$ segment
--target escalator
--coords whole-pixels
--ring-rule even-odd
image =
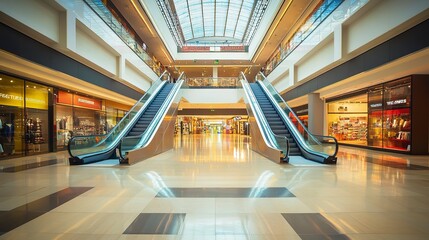
[[[280,116],[267,96],[262,90],[259,84],[255,83],[250,83],[250,86],[257,100],[266,119],[273,133],[282,136],[286,136],[289,141],[289,156],[302,156],[301,151],[298,146],[296,142],[289,131],[287,126]]]
[[[138,136],[142,134],[147,128],[160,108],[163,103],[170,92],[174,85],[174,84],[170,83],[166,83],[162,89],[159,94],[157,94],[153,101],[152,101],[148,107],[142,114],[136,123],[131,129],[125,137],[130,136]]]
[[[116,125],[109,133],[102,135],[76,136],[71,139],[68,144],[68,149],[70,156],[69,161],[71,165],[86,164],[109,159],[115,159],[120,160],[116,150],[120,144],[122,139],[126,137],[138,137],[143,134],[156,116],[162,114],[162,111],[167,111],[165,102],[171,100],[171,95],[175,95],[180,88],[164,80],[163,80],[165,72],[158,80],[154,82],[148,90]]]
[[[301,121],[291,109],[276,90],[261,72],[257,77],[257,78],[255,83],[246,84],[250,86],[247,91],[252,91],[252,93],[247,95],[255,98],[253,105],[253,109],[260,109],[263,120],[267,123],[265,128],[270,128],[270,131],[263,130],[273,135],[282,136],[289,142],[288,156],[301,156],[309,160],[327,164],[335,164],[337,159],[336,155],[338,151],[338,145],[337,141],[334,137],[328,136],[317,135],[310,133]],[[277,142],[278,137],[271,137]],[[294,123],[298,123],[300,131],[298,128]],[[280,145],[276,143],[272,145]]]

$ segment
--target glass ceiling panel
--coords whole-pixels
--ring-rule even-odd
[[[237,20],[240,13],[241,5],[242,5],[242,1],[232,1],[231,3],[230,1],[227,17],[227,21],[226,25],[225,36],[229,37],[233,37],[236,26]]]
[[[240,14],[238,19],[237,26],[236,28],[234,37],[240,39],[242,39],[246,30],[248,23],[249,25],[250,16],[253,6],[253,0],[245,0],[242,5]]]
[[[215,1],[213,0],[203,0],[203,10],[204,22],[204,26],[205,36],[214,36],[214,19],[215,15],[214,13],[215,5]]]
[[[193,37],[193,36],[189,14],[188,10],[187,3],[186,1],[177,1],[179,2],[175,3],[176,10],[179,21],[182,27],[182,31],[185,38],[186,39],[194,38]]]
[[[224,36],[225,26],[227,14],[228,6],[228,0],[217,0],[216,3],[216,10],[215,17],[216,15],[215,22],[216,20],[215,27],[215,36]]]
[[[188,0],[188,4],[191,22],[191,25],[193,33],[193,38],[199,38],[204,36],[203,22],[202,9],[201,0]],[[186,42],[192,38],[185,38]]]
[[[217,45],[228,44],[236,44],[247,45],[252,37],[257,27],[268,4],[269,0],[157,0],[159,4],[170,5],[174,4],[175,6],[163,9],[172,9],[172,14],[166,14],[163,16],[171,16],[177,20],[169,21],[173,23],[170,27],[170,31],[174,31],[183,34],[173,34],[173,36],[178,36],[181,40],[176,42],[187,44],[213,44]]]

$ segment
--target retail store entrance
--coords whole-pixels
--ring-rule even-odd
[[[179,115],[176,122],[175,127],[175,135],[203,134],[231,134],[250,135],[249,127],[248,116],[187,116]]]

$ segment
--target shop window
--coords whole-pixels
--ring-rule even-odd
[[[410,151],[411,145],[411,108],[410,110],[411,102],[411,83],[409,78],[405,80],[401,80],[395,81],[385,84],[384,99],[383,124],[383,138],[384,148],[399,150]]]
[[[49,151],[49,120],[48,112],[49,104],[49,93],[51,89],[45,86],[39,84],[31,83],[27,81],[26,84],[26,102],[25,100],[26,108],[25,131],[25,137],[26,149],[29,155],[47,152]]]
[[[5,75],[0,74],[0,98],[1,102],[0,109],[0,159],[4,159],[16,156],[21,156],[25,155],[25,144],[22,137],[24,134],[24,87],[25,81]]]
[[[383,146],[383,106],[383,88],[380,84],[380,86],[376,86],[370,89],[368,93],[368,118],[369,122],[368,127],[368,145],[370,146],[382,148]]]
[[[56,110],[56,118],[57,140],[57,150],[64,150],[67,148],[68,142],[71,138],[73,135],[73,110],[71,106],[67,106],[57,105]]]
[[[368,116],[367,101],[367,94],[364,94],[355,96],[328,103],[328,135],[335,137],[340,143],[343,143],[359,145],[367,145]]]

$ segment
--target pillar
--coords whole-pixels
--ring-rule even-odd
[[[320,94],[318,93],[311,93],[309,94],[308,95],[308,130],[312,133],[318,135],[323,135],[324,123],[324,101],[320,98]]]
[[[59,42],[60,46],[64,48],[72,51],[76,51],[76,17],[73,12],[73,11],[66,9],[66,11],[61,13],[60,18],[60,35]]]
[[[214,78],[218,78],[218,67],[216,66],[214,67],[213,68],[212,77]]]
[[[337,61],[342,59],[343,55],[343,36],[342,25],[340,24],[334,27],[334,61]]]

